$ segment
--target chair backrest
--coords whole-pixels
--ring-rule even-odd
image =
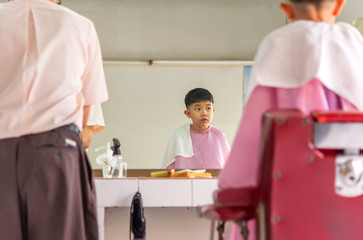
[[[270,111],[264,115],[260,153],[260,182],[259,186],[261,193],[259,208],[260,220],[259,228],[265,230],[259,233],[261,239],[289,240],[312,239],[324,240],[345,239],[363,239],[363,198],[362,194],[363,170],[363,163],[362,158],[359,154],[359,149],[363,149],[363,114],[338,112],[332,113],[317,113],[307,116],[296,110]]]

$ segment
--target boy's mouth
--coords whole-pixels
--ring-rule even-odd
[[[203,119],[200,121],[204,122],[208,122],[208,119]]]

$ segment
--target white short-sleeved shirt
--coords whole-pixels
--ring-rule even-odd
[[[95,104],[97,105],[92,105],[90,110],[89,117],[87,122],[87,126],[92,127],[94,133],[97,133],[103,130],[105,126],[105,124],[102,109],[101,104]]]
[[[0,4],[0,107],[0,139],[47,131],[63,125],[74,123],[81,129],[83,116],[83,106],[105,102],[108,98],[102,63],[102,57],[98,39],[93,23],[86,18],[68,9],[45,0],[16,0],[11,2]]]
[[[266,36],[261,43],[255,57],[247,94],[251,94],[255,87],[259,85],[263,86],[283,88],[296,88],[301,87],[313,79],[319,79],[323,85],[356,106],[359,110],[363,111],[363,100],[362,96],[363,88],[363,70],[362,66],[363,52],[363,39],[358,30],[349,24],[340,22],[341,23],[330,24],[323,22],[315,22],[307,20],[299,20],[275,30]]]

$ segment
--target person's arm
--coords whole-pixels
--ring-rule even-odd
[[[90,105],[85,105],[83,108],[83,120],[82,125],[84,128],[87,124],[88,120],[91,107]]]
[[[93,128],[93,126],[85,126],[82,130],[82,143],[84,147],[85,148],[89,148],[91,143],[92,137],[94,133]]]
[[[90,146],[93,135],[103,130],[105,126],[102,110],[101,105],[98,104],[90,106],[89,117],[86,126],[83,127],[82,132],[82,141],[83,145],[85,148],[89,148]]]

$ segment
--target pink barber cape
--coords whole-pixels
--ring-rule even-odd
[[[329,90],[318,80],[314,79],[303,86],[299,88],[291,89],[277,88],[262,86],[257,86],[250,96],[244,111],[236,136],[233,143],[231,152],[227,162],[219,177],[219,186],[222,188],[236,188],[248,186],[256,186],[257,182],[257,173],[262,114],[266,111],[272,109],[284,109],[293,108],[301,110],[303,113],[308,114],[313,110],[333,110],[340,109],[352,111],[357,110],[355,106],[350,103]]]
[[[191,168],[192,169],[222,169],[230,151],[230,146],[223,132],[212,126],[205,130],[195,130],[191,128],[189,124],[175,130],[169,142],[163,161],[162,168],[177,169]]]
[[[219,188],[237,188],[249,186],[256,186],[258,181],[257,176],[260,136],[261,132],[261,122],[262,114],[267,110],[271,109],[294,108],[299,109],[307,114],[312,110],[331,110],[340,109],[353,111],[357,108],[347,101],[324,87],[319,80],[315,79],[305,84],[303,87],[292,89],[275,88],[262,86],[257,86],[250,96],[249,100],[245,108],[244,113],[235,138],[230,155],[224,168],[220,173],[219,178]],[[229,239],[238,240],[242,240],[238,225],[233,225],[230,233]],[[255,222],[251,220],[248,224],[250,232],[249,236],[249,240],[255,239]]]
[[[363,62],[363,39],[357,29],[347,24],[342,23],[334,24],[328,24],[320,22],[302,21],[297,21],[274,31],[265,38],[261,44],[255,59],[249,85],[248,100],[236,136],[232,145],[232,150],[224,168],[221,172],[219,178],[219,188],[237,188],[257,185],[257,173],[262,114],[267,110],[293,108],[298,109],[307,115],[313,110],[333,110],[340,109],[352,111],[357,110],[363,110],[363,70],[361,66]],[[231,231],[230,239],[242,239],[238,231]],[[255,239],[252,226],[249,239]]]

